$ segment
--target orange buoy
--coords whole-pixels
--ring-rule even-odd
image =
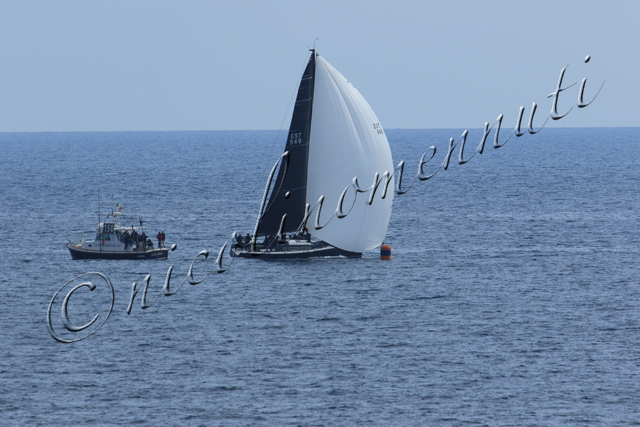
[[[391,260],[391,246],[387,245],[382,245],[380,251],[380,259],[383,260]]]

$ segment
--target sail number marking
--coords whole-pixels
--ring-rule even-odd
[[[380,124],[378,123],[374,123],[373,126],[375,130],[376,130],[378,134],[384,134],[384,132]]]
[[[297,144],[301,144],[302,142],[302,133],[300,132],[296,133],[291,133],[290,135],[289,144],[292,145]]]

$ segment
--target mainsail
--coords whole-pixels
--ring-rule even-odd
[[[265,213],[258,227],[258,235],[276,235],[283,213],[287,214],[284,232],[296,231],[304,217],[304,210],[307,203],[313,207],[320,197],[325,196],[320,222],[324,224],[334,212],[341,194],[357,175],[361,188],[367,188],[372,184],[376,173],[381,176],[386,172],[393,173],[392,157],[386,136],[374,112],[362,96],[348,80],[313,50],[300,85],[285,151],[289,151],[289,163],[286,175],[282,180],[283,167],[279,172]],[[385,183],[383,179],[371,205],[368,204],[368,194],[359,194],[350,213],[343,218],[334,217],[327,226],[319,230],[314,230],[315,211],[307,224],[310,234],[334,246],[347,251],[362,252],[376,248],[383,242],[390,217],[393,199],[393,181],[384,200],[380,196]],[[344,208],[346,213],[356,195],[352,188],[345,199]]]
[[[291,233],[297,230],[304,218],[305,209],[308,165],[309,141],[313,103],[315,68],[315,58],[312,54],[301,79],[294,108],[285,151],[289,151],[287,172],[285,176],[284,168],[280,167],[270,198],[258,226],[257,236],[275,236],[278,232],[283,215],[287,214],[283,232]]]

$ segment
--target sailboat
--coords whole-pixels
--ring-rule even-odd
[[[272,188],[270,183],[274,170],[267,185],[253,235],[244,238],[239,234],[231,249],[231,256],[256,257],[263,259],[302,258],[325,256],[361,257],[363,252],[374,249],[383,243],[392,210],[393,191],[389,191],[384,198],[377,192],[371,204],[367,195],[358,195],[353,187],[345,200],[343,193],[356,176],[359,182],[366,182],[393,170],[391,153],[387,138],[374,112],[364,98],[350,82],[312,48],[311,53],[299,86],[282,162]],[[324,201],[319,223],[326,226],[318,228],[304,221],[323,195]],[[346,217],[336,217],[332,207],[343,195]]]

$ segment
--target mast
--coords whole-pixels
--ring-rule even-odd
[[[104,241],[103,230],[100,225],[101,218],[100,216],[101,212],[100,201],[100,191],[98,188],[98,195],[99,209],[98,213],[99,219],[98,228],[101,238],[100,253],[102,250],[103,243]]]
[[[316,68],[316,54],[314,49],[310,49],[311,54],[300,83],[293,112],[285,149],[289,154],[287,171],[285,176],[284,168],[280,167],[268,202],[257,227],[257,236],[275,236],[278,232],[283,215],[287,215],[283,231],[288,233],[296,231],[302,222],[305,212],[310,139]]]

